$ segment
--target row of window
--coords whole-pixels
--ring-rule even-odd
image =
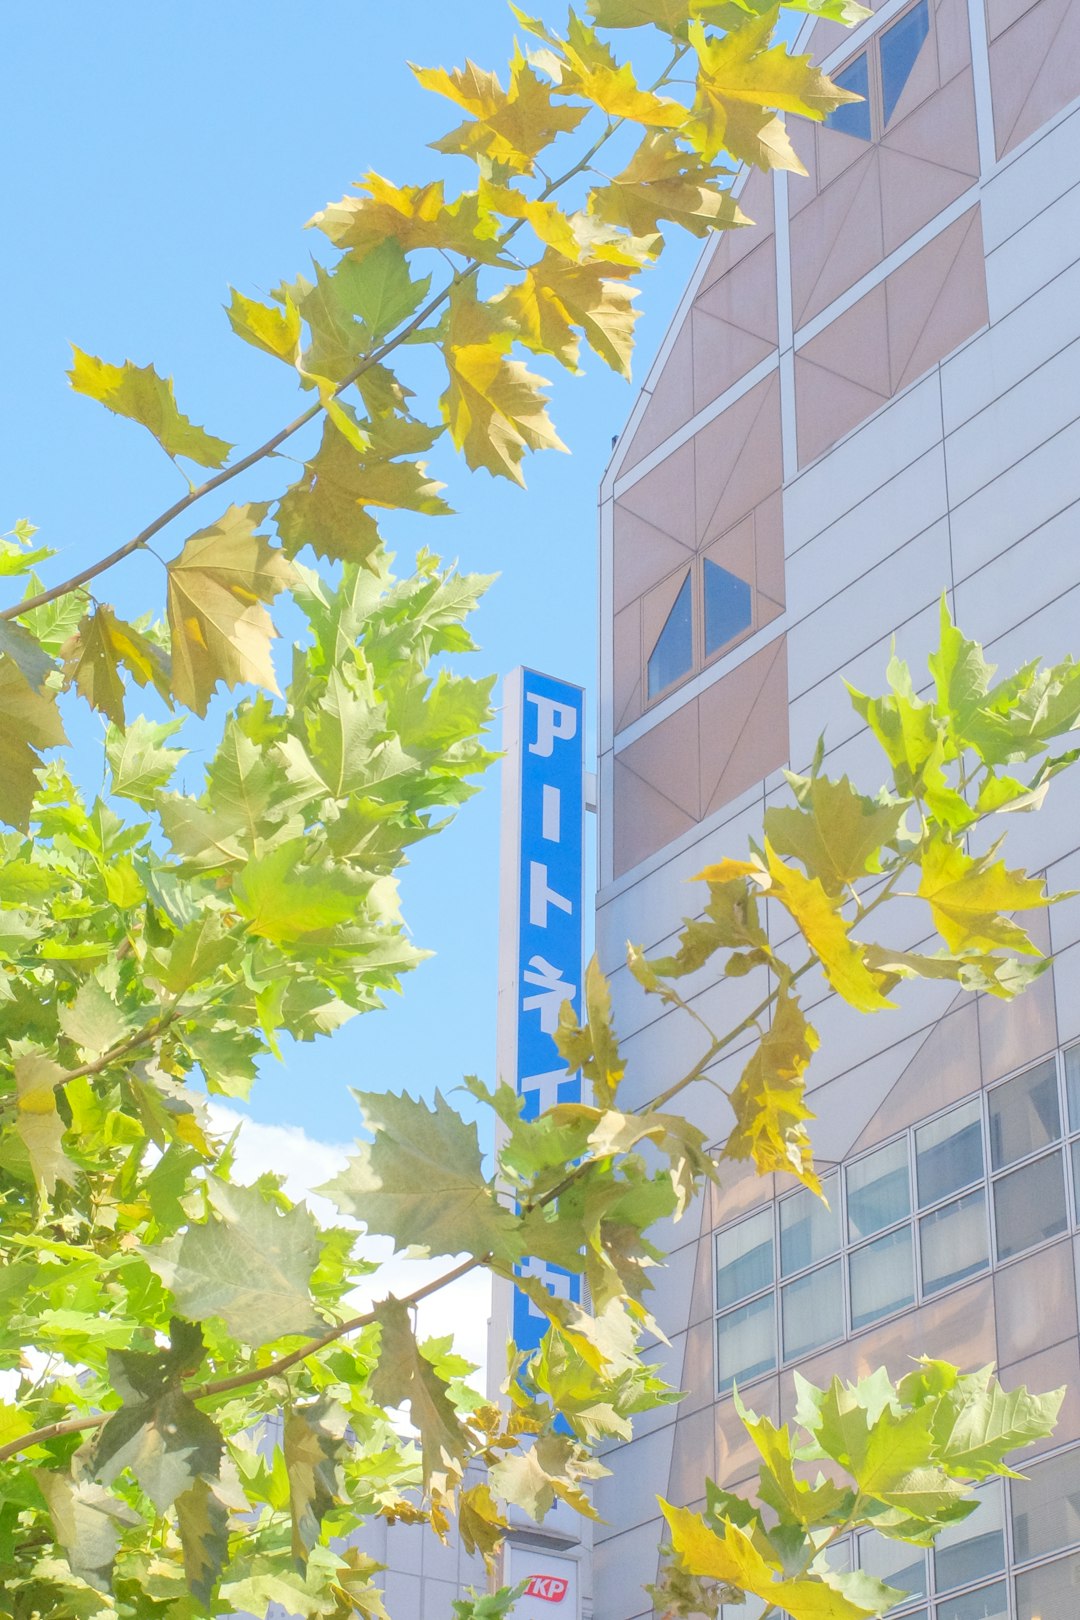
[[[996,1480],[978,1491],[979,1506],[969,1518],[941,1532],[933,1549],[926,1551],[868,1531],[831,1549],[828,1562],[835,1570],[862,1569],[909,1595],[890,1614],[903,1620],[1073,1620],[1080,1611],[1080,1552],[1070,1550],[1080,1546],[1080,1446],[1028,1467],[1027,1478],[1007,1482]],[[723,1607],[723,1620],[757,1620],[765,1605],[750,1598],[745,1605]],[[1009,1607],[1009,1585],[1014,1590],[1014,1608]]]
[[[930,24],[928,0],[917,0],[916,4],[873,39],[868,47],[832,77],[838,86],[862,97],[862,101],[842,104],[825,119],[826,126],[868,142],[882,132],[890,121],[928,35]]]
[[[662,695],[692,672],[697,663],[714,657],[751,629],[753,624],[753,592],[748,582],[706,556],[701,561],[702,623],[697,633],[702,639],[704,651],[700,658],[695,654],[694,570],[688,569],[647,662],[647,689],[650,702]]]
[[[991,1267],[1066,1232],[1080,1217],[1080,1045],[1067,1050],[1062,1064],[1051,1058],[924,1123],[823,1178],[827,1204],[802,1188],[717,1233],[715,1241],[716,1374],[721,1393],[923,1302]]]

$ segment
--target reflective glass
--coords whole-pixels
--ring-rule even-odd
[[[825,123],[827,127],[851,136],[868,141],[872,138],[869,98],[868,57],[863,53],[845,68],[832,76],[835,85],[863,97],[860,102],[844,103],[827,116]]]
[[[690,573],[686,577],[667,618],[648,661],[648,691],[650,700],[690,672],[693,663],[692,599]]]
[[[906,1225],[853,1252],[849,1259],[851,1316],[853,1329],[858,1329],[915,1302],[912,1238],[910,1226]]]
[[[919,3],[882,34],[880,42],[880,53],[884,123],[889,122],[929,32],[928,0],[919,0]]]
[[[944,1116],[921,1127],[915,1132],[918,1197],[920,1207],[925,1207],[980,1179],[983,1174],[983,1153],[980,1099],[974,1098]]]
[[[985,1191],[981,1188],[941,1208],[920,1221],[920,1244],[924,1295],[932,1294],[984,1269],[989,1263],[988,1238],[986,1223]]]
[[[935,1612],[937,1620],[1008,1620],[1007,1588],[1005,1581],[998,1581],[991,1585],[938,1604]]]
[[[1074,1555],[1016,1577],[1016,1608],[1017,1620],[1073,1620],[1080,1608],[1080,1555]]]
[[[1068,1049],[1064,1055],[1070,1129],[1080,1131],[1080,1044]]]
[[[705,652],[709,657],[752,625],[752,593],[749,583],[706,557],[703,570],[705,625]]]
[[[1080,1211],[1080,1140],[1076,1140],[1071,1145],[1071,1151],[1072,1171],[1074,1190],[1075,1207]]]
[[[717,1319],[717,1372],[719,1389],[723,1391],[730,1388],[733,1381],[744,1382],[772,1369],[776,1366],[774,1296],[770,1293],[751,1303],[726,1313]]]
[[[994,1169],[1004,1168],[1060,1139],[1061,1129],[1056,1063],[1052,1058],[1037,1067],[994,1089],[988,1095],[991,1162]]]
[[[1080,1448],[1074,1448],[1053,1459],[1025,1467],[1029,1478],[1013,1480],[1011,1492],[1014,1556],[1015,1562],[1026,1562],[1080,1543]]]
[[[716,1241],[716,1303],[718,1310],[750,1296],[770,1286],[774,1279],[773,1242],[773,1216],[771,1206],[738,1225],[720,1233]]]
[[[782,1289],[783,1346],[785,1360],[797,1359],[822,1345],[842,1338],[844,1330],[841,1269],[839,1261],[834,1261]]]
[[[910,1214],[910,1191],[907,1141],[905,1137],[848,1166],[846,1173],[847,1205],[849,1240],[855,1241],[873,1234],[903,1219]]]
[[[1061,1155],[1058,1151],[1001,1177],[993,1186],[998,1259],[1005,1259],[1065,1231],[1067,1223],[1064,1180]]]
[[[938,1536],[934,1552],[936,1590],[946,1592],[1003,1571],[1005,1566],[1002,1493],[1000,1483],[996,1481],[976,1492],[980,1503],[970,1516],[958,1524],[946,1527]],[[970,1614],[981,1617],[982,1611],[974,1608]],[[989,1609],[986,1614],[996,1614],[997,1610]],[[967,1611],[958,1611],[965,1619]]]
[[[828,1203],[806,1189],[780,1202],[781,1275],[787,1276],[835,1253],[840,1245],[838,1209],[838,1178],[835,1173],[823,1179],[823,1192]]]
[[[859,1560],[860,1568],[891,1586],[905,1592],[912,1597],[926,1596],[927,1585],[925,1554],[919,1549],[903,1543],[891,1540],[873,1531],[859,1537]]]

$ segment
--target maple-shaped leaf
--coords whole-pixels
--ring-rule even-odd
[[[752,224],[735,198],[722,183],[732,172],[683,149],[667,131],[648,131],[628,164],[607,184],[589,191],[588,212],[612,226],[623,227],[642,239],[657,231],[659,220],[668,220],[700,238],[713,232]]]
[[[572,371],[577,369],[579,343],[574,329],[579,327],[594,350],[616,371],[629,379],[634,325],[637,315],[631,304],[637,291],[622,284],[630,271],[602,264],[573,262],[549,248],[539,262],[528,267],[522,281],[508,285],[496,303],[512,316],[519,341],[536,352],[553,354]]]
[[[368,875],[324,866],[306,866],[302,864],[308,850],[306,839],[291,839],[246,862],[233,890],[237,909],[248,919],[251,933],[281,945],[324,935],[355,918],[361,911],[372,887]]]
[[[1022,954],[1039,956],[1039,950],[1024,929],[1006,913],[1044,907],[1052,903],[1041,879],[1028,877],[1024,872],[1007,870],[1002,860],[993,861],[993,851],[979,858],[970,858],[960,846],[936,837],[929,842],[922,858],[922,873],[918,892],[930,905],[935,926],[953,953],[993,951],[1003,947]]]
[[[568,1435],[549,1433],[539,1436],[535,1443],[502,1459],[489,1470],[489,1480],[496,1495],[527,1513],[536,1522],[542,1521],[557,1499],[564,1501],[585,1518],[599,1519],[588,1493],[586,1482],[605,1476],[609,1471]]]
[[[235,1337],[256,1347],[288,1335],[319,1333],[322,1329],[310,1297],[310,1280],[319,1256],[318,1226],[302,1204],[282,1213],[255,1187],[233,1186],[213,1177],[206,1183],[211,1212],[204,1222],[192,1222],[184,1233],[145,1253],[147,1261],[171,1292],[179,1310],[195,1321],[219,1315]]]
[[[319,229],[339,248],[365,251],[391,238],[407,251],[420,248],[454,251],[482,262],[497,263],[501,256],[498,223],[483,211],[476,193],[464,193],[448,204],[441,180],[418,187],[399,187],[372,171],[356,187],[368,195],[345,197],[316,214],[309,223]]]
[[[67,1473],[43,1467],[34,1471],[34,1478],[46,1503],[57,1540],[64,1549],[73,1574],[99,1590],[107,1591],[113,1563],[120,1544],[120,1530],[140,1523],[139,1515],[110,1491],[90,1480],[73,1478]]]
[[[349,1416],[337,1402],[325,1395],[318,1400],[301,1406],[289,1406],[285,1416],[282,1445],[289,1483],[293,1557],[302,1568],[318,1540],[323,1519],[340,1498],[343,1490],[342,1462]]]
[[[851,937],[849,924],[841,910],[843,896],[828,893],[818,876],[805,876],[796,868],[782,862],[766,840],[769,885],[768,892],[787,909],[819,960],[830,985],[856,1009],[865,1012],[879,1011],[892,1006],[883,993],[879,976],[867,964],[862,947]]]
[[[625,1072],[625,1060],[621,1057],[613,1026],[610,985],[594,954],[586,968],[584,989],[585,1021],[579,1025],[572,1003],[564,1000],[561,1005],[559,1025],[555,1038],[558,1049],[570,1072],[579,1067],[592,1085],[597,1103],[604,1108],[610,1107]]]
[[[692,24],[688,33],[699,62],[694,108],[695,122],[687,129],[687,137],[708,160],[725,149],[738,159],[765,169],[779,168],[806,173],[776,112],[793,113],[819,121],[840,105],[862,98],[835,85],[811,63],[810,57],[791,56],[784,45],[771,43],[780,8],[775,7],[758,15],[752,15],[720,37],[707,35],[701,23]]]
[[[536,158],[560,133],[573,131],[587,114],[587,109],[561,104],[554,99],[552,87],[538,76],[516,45],[508,91],[504,91],[497,76],[468,61],[464,69],[412,68],[422,86],[447,97],[471,115],[471,119],[433,144],[436,150],[449,154],[460,153],[475,158],[483,157],[516,173],[533,174]]]
[[[111,775],[111,793],[146,807],[155,804],[159,793],[168,783],[187,750],[165,746],[166,742],[183,724],[182,717],[155,723],[139,715],[123,731],[113,725],[106,735],[105,752]]]
[[[440,402],[455,446],[463,451],[469,468],[485,467],[492,475],[506,477],[524,486],[520,465],[527,449],[567,449],[555,431],[546,410],[545,379],[531,373],[522,363],[506,358],[512,335],[492,306],[479,303],[470,287],[461,287],[452,298],[447,336],[443,351],[450,383]]]
[[[225,311],[235,333],[250,344],[289,364],[295,365],[299,361],[301,328],[300,313],[289,292],[284,293],[281,305],[260,303],[230,288],[231,300]]]
[[[676,129],[686,122],[689,112],[680,102],[639,86],[631,64],[617,62],[610,48],[584,20],[571,11],[565,40],[543,33],[552,48],[541,56],[543,67],[552,74],[561,93],[582,96],[612,118],[636,122],[647,128]]]
[[[479,1552],[490,1565],[510,1524],[499,1508],[487,1483],[482,1483],[468,1488],[460,1493],[458,1505],[458,1529],[466,1552],[471,1555]]]
[[[31,808],[38,786],[36,771],[41,762],[38,751],[67,743],[53,691],[35,691],[13,658],[4,653],[0,657],[0,818],[23,829],[27,828]]]
[[[813,1116],[805,1101],[805,1072],[820,1041],[815,1030],[810,1026],[786,979],[782,979],[773,1009],[770,1027],[761,1037],[730,1097],[737,1121],[725,1145],[724,1156],[737,1160],[752,1159],[760,1175],[780,1170],[794,1173],[809,1186],[818,1188],[805,1122]]]
[[[398,1250],[414,1245],[434,1254],[495,1255],[502,1260],[516,1260],[521,1253],[520,1222],[499,1200],[483,1169],[476,1124],[464,1121],[437,1090],[432,1105],[405,1094],[355,1092],[372,1139],[350,1158],[346,1169],[321,1189],[345,1212],[364,1222],[369,1230],[392,1237]]]
[[[93,1060],[100,1057],[129,1034],[134,1026],[134,1019],[129,1010],[120,1005],[97,978],[88,976],[79,987],[74,1000],[59,1009],[59,1021],[62,1034],[77,1047],[84,1058]]]
[[[267,505],[231,506],[218,522],[192,536],[168,566],[168,616],[172,634],[174,691],[178,700],[202,716],[219,680],[230,686],[250,682],[278,692],[270,652],[270,640],[276,633],[265,605],[293,583],[293,570],[287,558],[256,530],[268,511]]]
[[[199,1366],[203,1356],[202,1332],[198,1326],[174,1318],[170,1326],[170,1347],[149,1352],[109,1350],[109,1377],[123,1404],[111,1414],[90,1445],[86,1465],[87,1474],[109,1485],[128,1468],[160,1512],[166,1510],[199,1479],[216,1479],[224,1447],[219,1427],[184,1392],[182,1380]]]
[[[64,650],[66,678],[93,707],[104,713],[116,727],[124,726],[124,683],[121,671],[125,668],[142,687],[150,682],[165,699],[170,698],[170,676],[169,661],[162,650],[133,626],[118,618],[108,605],[100,604],[81,620],[75,636]]]
[[[34,631],[15,620],[0,620],[0,654],[12,659],[30,687],[36,692],[42,690],[48,676],[56,666],[44,643]]]
[[[57,1108],[56,1091],[68,1078],[67,1072],[44,1052],[29,1052],[15,1058],[16,1106],[15,1127],[27,1155],[35,1181],[43,1198],[51,1198],[59,1180],[73,1187],[76,1183],[76,1167],[62,1147],[65,1124]]]
[[[587,10],[594,23],[601,28],[617,29],[653,26],[671,35],[684,37],[689,18],[697,13],[693,0],[588,0]]]
[[[199,1478],[175,1499],[174,1505],[182,1550],[185,1575],[189,1589],[196,1600],[207,1605],[212,1602],[217,1582],[226,1563],[229,1540],[229,1511],[206,1479]]]
[[[181,413],[176,403],[172,379],[160,377],[153,366],[139,367],[129,360],[118,366],[91,356],[73,345],[74,364],[68,375],[74,390],[99,401],[114,413],[138,422],[149,430],[170,457],[183,457],[207,468],[217,468],[223,465],[233,447],[230,443],[212,436]]]
[[[772,847],[782,854],[800,859],[810,877],[817,877],[828,891],[835,894],[869,873],[881,871],[880,850],[897,835],[906,807],[901,803],[882,803],[858,792],[847,777],[834,781],[822,776],[804,778],[789,776],[799,802],[796,807],[780,806],[768,809],[763,827]]]
[[[279,502],[276,518],[278,531],[287,552],[291,557],[309,543],[317,554],[331,561],[366,563],[380,544],[379,530],[371,509],[403,509],[431,515],[447,515],[451,510],[438,494],[444,485],[428,477],[422,462],[387,459],[379,455],[359,452],[330,418],[325,422],[320,448]]]
[[[378,1363],[371,1376],[371,1393],[383,1406],[400,1407],[408,1403],[411,1423],[420,1435],[425,1485],[448,1477],[459,1477],[470,1450],[469,1436],[451,1401],[447,1387],[421,1349],[414,1334],[408,1305],[392,1296],[377,1307],[376,1318],[380,1331],[380,1351]]]

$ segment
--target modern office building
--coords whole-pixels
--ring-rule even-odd
[[[613,982],[634,1099],[642,1102],[690,1066],[700,1049],[693,1022],[642,997],[623,966],[626,939],[660,951],[703,898],[685,880],[760,832],[764,807],[787,794],[782,767],[805,768],[823,731],[827,771],[877,789],[882,764],[842,685],[880,690],[892,639],[918,672],[936,638],[939,594],[1000,666],[1080,651],[1080,0],[887,0],[854,32],[808,20],[800,44],[864,98],[821,126],[789,122],[807,174],[750,175],[741,198],[755,228],[726,235],[704,253],[602,484],[598,952]],[[988,1488],[977,1515],[925,1557],[868,1542],[845,1554],[919,1594],[896,1613],[927,1620],[1075,1620],[1080,1614],[1080,1352],[1076,1309],[1080,1243],[1080,900],[1067,901],[1032,925],[1055,964],[1013,1008],[930,982],[903,987],[897,1011],[865,1018],[820,990],[809,997],[822,1046],[810,1069],[816,1155],[828,1174],[829,1210],[779,1179],[736,1178],[668,1234],[673,1253],[654,1298],[670,1344],[655,1353],[686,1400],[656,1414],[607,1457],[613,1476],[599,1489],[594,1574],[596,1620],[645,1616],[662,1534],[655,1496],[699,1504],[706,1475],[739,1486],[755,1472],[729,1393],[736,1378],[749,1404],[776,1419],[792,1417],[794,1367],[819,1383],[885,1366],[897,1376],[924,1350],[973,1367],[996,1361],[1005,1384],[1069,1388],[1059,1429],[1023,1483]],[[1080,778],[1063,777],[1038,815],[1008,818],[1011,862],[1045,872],[1053,890],[1080,888]],[[740,986],[707,968],[688,983],[698,1008],[721,1028],[741,1017]],[[717,1091],[699,1086],[689,1107],[718,1142],[730,1127]],[[716,1074],[732,1084],[746,1055],[734,1052]]]

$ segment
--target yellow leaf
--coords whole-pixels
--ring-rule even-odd
[[[552,88],[537,76],[517,46],[512,60],[509,92],[504,91],[496,75],[484,71],[468,61],[464,70],[425,69],[412,66],[417,79],[426,88],[448,97],[473,117],[434,144],[435,149],[448,154],[461,153],[476,159],[482,157],[516,173],[533,174],[536,157],[562,132],[572,132],[586,115],[587,109],[558,104],[553,98]]]
[[[769,1029],[763,1034],[730,1098],[737,1122],[725,1145],[724,1156],[736,1160],[752,1159],[760,1175],[778,1170],[793,1173],[816,1192],[821,1189],[813,1169],[811,1144],[804,1124],[814,1116],[805,1103],[805,1072],[819,1043],[817,1032],[807,1023],[797,998],[790,993],[790,978],[783,978],[780,985]]]
[[[766,891],[771,885],[771,877],[758,861],[746,861],[724,858],[720,862],[712,864],[695,875],[692,881],[703,881],[710,884],[723,884],[739,878],[749,878]]]
[[[36,751],[67,742],[56,704],[52,690],[34,691],[12,656],[3,653],[0,657],[0,817],[25,830],[38,784],[35,770],[41,762]]]
[[[862,950],[850,937],[848,924],[839,909],[841,897],[829,896],[818,878],[808,878],[796,868],[781,861],[766,840],[766,850],[772,885],[770,892],[789,912],[818,958],[833,989],[858,1010],[868,1012],[886,1009],[894,1005],[882,995],[879,975],[867,966]]]
[[[691,25],[688,35],[698,57],[698,76],[694,107],[695,122],[687,132],[704,157],[713,158],[724,148],[736,158],[764,169],[783,168],[805,173],[775,112],[784,111],[820,121],[837,106],[862,98],[840,89],[811,64],[810,57],[791,57],[783,44],[770,45],[780,8],[774,7],[733,27],[721,36],[707,35],[701,22]]]
[[[709,232],[752,224],[732,195],[718,183],[732,172],[685,151],[667,131],[648,131],[628,165],[608,184],[590,191],[588,205],[590,213],[611,225],[622,226],[641,238],[656,232],[660,219],[667,219],[701,238]]]
[[[444,350],[450,383],[440,402],[455,446],[463,451],[469,468],[485,467],[494,475],[505,476],[524,486],[520,465],[527,449],[565,449],[546,412],[546,397],[539,391],[546,380],[530,372],[524,365],[505,357],[512,336],[498,321],[489,305],[479,303],[469,287],[460,287],[452,300],[448,334]]]
[[[537,352],[550,352],[571,370],[577,370],[578,341],[573,328],[580,328],[595,351],[616,371],[629,378],[635,316],[632,301],[637,292],[613,277],[612,267],[591,263],[578,266],[550,248],[539,262],[528,268],[522,281],[508,287],[497,302],[514,320],[519,340]]]
[[[639,87],[630,63],[618,64],[609,46],[599,39],[594,29],[571,11],[566,40],[554,40],[548,35],[554,51],[543,58],[544,65],[554,76],[562,93],[580,95],[613,118],[624,119],[652,128],[675,129],[686,123],[689,111],[679,102]]]
[[[26,1150],[37,1186],[45,1197],[51,1197],[59,1179],[73,1186],[76,1168],[64,1152],[61,1144],[65,1128],[56,1106],[55,1090],[69,1077],[66,1071],[43,1052],[27,1054],[16,1059],[14,1065],[16,1085],[16,1129]]]
[[[447,204],[441,180],[419,187],[399,187],[371,171],[358,185],[368,196],[346,197],[316,214],[309,223],[321,229],[338,248],[366,250],[392,237],[405,249],[430,248],[459,252],[467,257],[494,264],[499,259],[498,222],[483,212],[477,193],[465,193]]]
[[[124,685],[120,672],[125,667],[142,687],[151,682],[161,695],[168,698],[170,690],[169,665],[164,653],[130,624],[117,618],[110,606],[101,604],[81,621],[76,635],[64,650],[66,677],[87,701],[122,729],[124,725]]]
[[[278,692],[270,654],[270,641],[276,633],[264,605],[292,583],[294,573],[286,557],[255,530],[269,509],[264,505],[232,506],[217,523],[191,537],[168,567],[168,616],[172,634],[174,693],[179,701],[203,715],[219,679],[229,686],[250,682]]]
[[[299,311],[290,294],[285,292],[283,306],[261,304],[230,288],[231,300],[226,312],[233,330],[248,343],[290,364],[296,364],[299,357],[301,324]]]
[[[160,377],[152,366],[141,368],[128,361],[116,366],[89,355],[73,346],[74,365],[68,374],[73,389],[99,401],[114,413],[138,422],[149,430],[171,457],[182,456],[204,467],[221,467],[233,446],[192,423],[177,407],[172,380]]]
[[[445,515],[451,510],[437,493],[445,486],[427,477],[423,462],[389,459],[359,452],[355,441],[341,433],[335,416],[325,423],[320,449],[279,503],[276,522],[286,552],[292,557],[307,543],[325,559],[365,563],[380,544],[379,530],[368,508],[405,509],[432,515]]]
[[[1024,954],[1038,956],[1040,951],[1023,929],[1003,913],[1050,905],[1042,879],[1029,878],[1021,871],[1007,871],[1003,861],[992,861],[993,851],[980,859],[972,859],[959,846],[936,839],[930,843],[923,858],[919,892],[930,904],[935,925],[952,952],[989,952],[1002,947]]]

